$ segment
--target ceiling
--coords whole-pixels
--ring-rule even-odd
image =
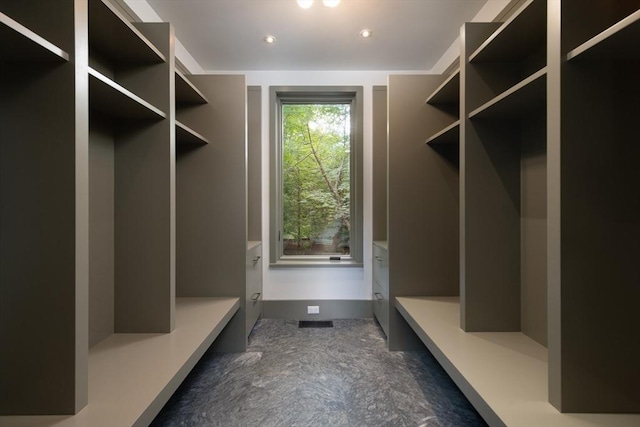
[[[430,70],[456,39],[462,24],[471,20],[488,0],[344,0],[335,8],[324,7],[321,0],[316,0],[311,8],[306,10],[298,7],[295,0],[146,0],[164,22],[172,22],[177,37],[204,70],[226,71],[275,70]],[[369,39],[360,38],[359,33],[366,27],[374,33]],[[262,41],[266,35],[276,36],[276,42],[270,45]]]

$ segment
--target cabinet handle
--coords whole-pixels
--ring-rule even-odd
[[[259,297],[260,297],[261,293],[254,293],[251,298],[252,301],[258,301]]]
[[[382,301],[384,298],[382,294],[377,292],[373,293],[378,301]]]
[[[255,256],[257,257],[253,258],[253,262],[254,264],[258,262],[260,260],[261,256]]]
[[[378,262],[382,262],[383,260],[383,258],[379,256],[375,256],[375,258]]]

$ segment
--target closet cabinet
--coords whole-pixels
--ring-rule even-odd
[[[388,251],[386,246],[386,242],[380,241],[375,241],[373,247],[373,313],[387,337],[389,333],[389,298]]]
[[[247,220],[248,241],[247,246],[247,283],[246,296],[247,312],[246,335],[249,336],[255,324],[262,314],[263,306],[262,274],[263,270],[262,247],[262,139],[262,90],[260,86],[248,86],[247,91]]]
[[[3,426],[45,424],[68,425],[148,425],[214,339],[221,351],[245,351],[246,345],[247,240],[247,92],[244,76],[186,76],[175,69],[173,28],[167,23],[130,23],[108,0],[0,0],[0,110],[3,120],[0,132],[0,341],[0,363],[0,422]],[[258,173],[253,185],[260,186]]]
[[[408,327],[423,341],[490,425],[588,425],[633,426],[640,422],[636,385],[640,381],[637,306],[640,301],[640,277],[632,261],[638,258],[640,211],[637,202],[640,173],[633,160],[639,156],[633,119],[640,113],[639,54],[640,2],[634,1],[520,0],[502,23],[470,23],[463,25],[459,72],[439,78],[443,81],[432,93],[426,83],[432,76],[390,76],[389,83],[389,290],[399,318],[390,329],[390,348],[409,349],[414,342],[401,336]],[[408,171],[396,173],[396,157],[409,169],[432,168],[426,161],[414,166],[415,148],[409,141],[424,134],[429,148],[441,155],[444,147],[457,147],[459,174],[459,209],[450,213],[459,215],[459,296],[433,295],[429,275],[422,272],[407,280],[410,267],[396,260],[396,235],[402,235],[402,221],[426,247],[432,241],[430,232],[411,220],[411,213],[394,208],[408,188],[416,189],[417,175],[394,187]],[[424,91],[428,104],[440,111],[422,111],[423,124],[408,121],[421,110],[409,91]],[[459,78],[459,115],[455,114],[452,88]],[[414,210],[427,191],[412,191]]]

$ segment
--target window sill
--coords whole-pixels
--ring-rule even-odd
[[[332,261],[325,258],[320,260],[308,259],[282,259],[274,263],[270,263],[269,267],[274,269],[303,268],[353,268],[351,267],[362,268],[364,264],[353,260],[346,260]]]

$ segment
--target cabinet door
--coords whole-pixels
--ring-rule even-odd
[[[388,295],[385,295],[383,290],[377,282],[374,282],[373,291],[373,311],[374,315],[383,329],[384,333],[388,336],[389,322],[389,300]]]
[[[262,245],[258,245],[247,251],[246,266],[247,269],[246,310],[247,319],[246,324],[246,331],[248,337],[255,324],[259,318],[262,312]]]

